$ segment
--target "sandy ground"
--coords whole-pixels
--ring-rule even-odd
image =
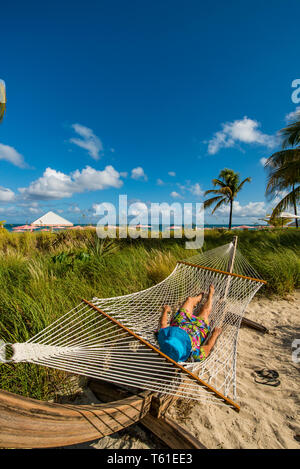
[[[264,298],[254,299],[249,306],[246,314],[248,318],[261,323],[269,329],[269,334],[263,334],[247,328],[242,328],[239,336],[238,359],[238,401],[241,407],[239,414],[228,408],[210,405],[206,406],[188,401],[180,401],[168,411],[168,415],[191,432],[208,448],[256,448],[265,449],[300,448],[300,353],[298,354],[299,364],[292,361],[292,342],[296,339],[300,339],[300,290],[286,299],[271,299]],[[159,449],[165,447],[160,441],[137,425],[133,426],[123,431],[96,441],[81,445],[72,446],[77,448],[106,449],[126,448],[130,449],[141,448]],[[265,368],[279,372],[279,386],[273,387],[255,382],[256,371]],[[89,395],[88,400],[95,400]]]

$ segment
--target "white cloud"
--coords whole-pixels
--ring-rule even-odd
[[[148,212],[148,208],[146,204],[142,202],[135,202],[129,206],[128,215],[133,216],[140,216]]]
[[[76,213],[80,213],[81,211],[80,207],[77,205],[73,205],[69,207],[68,210],[69,212]]]
[[[132,168],[131,177],[131,178],[136,180],[140,179],[144,179],[146,181],[148,179],[145,173],[144,174],[144,169],[141,167],[137,167],[133,169]]]
[[[300,106],[298,106],[295,110],[289,113],[285,116],[285,121],[288,123],[295,121],[300,119]]]
[[[108,210],[108,212],[111,208],[111,206],[112,204],[104,202],[98,204],[96,203],[92,205],[92,209],[94,210],[93,216],[103,215],[103,210]]]
[[[84,126],[80,124],[73,124],[72,127],[77,134],[83,138],[70,138],[70,142],[82,148],[87,150],[89,155],[95,160],[99,160],[101,151],[103,153],[103,145],[100,139],[94,134],[93,130]]]
[[[199,196],[199,197],[204,195],[204,190],[203,192],[199,183],[194,183],[196,184],[192,185],[188,188],[193,195],[198,196]]]
[[[240,218],[238,217],[245,218],[243,217],[250,218],[264,218],[267,214],[271,214],[273,210],[278,203],[286,194],[287,196],[287,191],[280,191],[277,195],[268,205],[265,201],[254,202],[250,202],[245,205],[241,205],[238,201],[234,201],[233,206],[233,218]],[[224,205],[216,211],[216,215],[229,215],[229,211],[230,209],[229,205]]]
[[[102,172],[88,166],[81,171],[77,170],[69,174],[65,174],[48,167],[41,177],[33,182],[26,188],[19,188],[20,193],[25,197],[36,199],[58,199],[71,197],[75,193],[81,193],[87,191],[91,191],[102,190],[111,187],[118,188],[122,186],[123,182],[120,178],[120,173],[111,166],[106,166]]]
[[[268,159],[264,157],[262,157],[259,161],[262,166],[264,167]]]
[[[177,183],[177,185],[184,194],[187,191],[191,193],[191,194],[195,196],[200,197],[204,195],[204,190],[203,192],[199,183],[196,183],[192,184],[191,181],[185,181],[185,185],[180,183]]]
[[[30,201],[22,200],[20,203],[19,199],[21,198],[17,196],[15,199],[16,201],[15,209],[16,207],[16,213],[24,215],[28,213],[29,214],[36,214],[41,213],[42,210],[37,201]],[[17,208],[18,208],[22,209],[18,212]]]
[[[246,205],[242,206],[238,201],[233,201],[233,217],[252,217],[265,216],[266,212],[266,206],[264,201],[256,202],[250,202]],[[220,215],[225,215],[229,214],[230,209],[229,205],[224,205],[215,212]]]
[[[164,185],[164,182],[160,179],[158,178],[156,182],[158,186],[159,185],[161,186]]]
[[[255,120],[245,117],[242,119],[222,124],[222,130],[215,133],[212,139],[205,143],[208,143],[208,154],[214,154],[218,153],[220,149],[225,148],[232,147],[239,143],[252,144],[259,144],[267,147],[268,148],[272,148],[276,146],[278,142],[278,138],[279,137],[265,134],[259,130],[260,124]]]
[[[168,174],[169,176],[174,177],[176,176],[176,173],[173,171],[169,171]]]
[[[174,191],[172,192],[170,193],[172,194],[170,194],[172,198],[182,198],[182,197],[178,192]]]
[[[187,186],[184,185],[180,183],[177,183],[177,185],[181,191],[182,190],[184,193],[187,189]],[[188,181],[185,183],[190,184],[190,182]]]
[[[29,212],[35,214],[40,213],[40,209],[38,208],[33,207],[29,207]]]
[[[13,191],[7,188],[0,186],[0,202],[10,202],[14,200],[15,199],[15,195]]]
[[[13,147],[6,145],[0,143],[0,160],[5,160],[20,168],[24,168],[27,166],[22,155],[16,151]]]
[[[72,174],[72,179],[74,180],[75,186],[79,189],[75,192],[80,192],[98,190],[102,190],[111,187],[118,188],[122,186],[123,182],[120,178],[120,173],[113,168],[114,167],[110,165],[105,167],[103,171],[96,170],[88,166],[81,171],[77,170]]]
[[[33,221],[33,217],[36,218],[38,213],[39,216],[46,211],[45,208],[39,207],[38,203],[34,201],[19,201],[18,196],[14,196],[16,197],[12,200],[8,201],[8,203],[14,202],[12,206],[12,204],[0,207],[0,213],[4,213],[3,217],[9,222],[18,223],[24,223],[24,220]],[[57,207],[53,207],[54,210],[57,211]]]
[[[51,168],[47,168],[44,172],[42,177],[31,183],[28,188],[19,188],[20,193],[25,196],[30,198],[49,199],[58,199],[66,197],[71,197],[74,192],[74,184],[71,178],[71,176],[55,170]]]

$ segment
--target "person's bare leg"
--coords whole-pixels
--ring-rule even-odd
[[[200,317],[207,321],[209,324],[209,316],[211,312],[212,308],[212,303],[214,292],[215,290],[213,285],[211,285],[210,284],[208,297],[206,301],[202,307],[199,313],[198,312],[198,317]]]
[[[164,305],[163,307],[163,311],[160,320],[160,328],[164,328],[168,327],[168,313],[171,312],[171,309],[169,305]]]
[[[182,306],[182,308],[184,308],[189,315],[193,315],[194,308],[196,307],[196,306],[201,300],[203,296],[203,293],[202,293],[197,296],[193,297],[188,297],[185,301]]]
[[[222,330],[223,329],[219,328],[216,327],[213,332],[210,338],[208,339],[207,344],[201,347],[203,350],[207,358],[210,353],[219,335],[221,334]]]

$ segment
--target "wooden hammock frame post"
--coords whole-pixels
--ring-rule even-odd
[[[156,395],[149,391],[137,392],[133,395],[130,390],[124,390],[111,383],[95,380],[88,383],[91,390],[102,403],[98,404],[63,404],[36,400],[0,390],[0,448],[50,448],[78,444],[98,439],[124,429],[135,423],[139,423],[154,434],[172,449],[207,449],[194,436],[171,419],[162,415],[156,415],[153,405]]]
[[[234,265],[237,246],[238,238],[238,236],[234,236],[232,243],[232,247],[230,256],[227,268],[229,274],[232,274],[233,272]],[[223,324],[226,316],[226,301],[230,286],[232,277],[231,275],[228,275],[227,281],[224,294],[223,301],[223,311],[222,316],[220,322],[220,326],[221,328]]]
[[[76,444],[91,441],[119,431],[141,420],[149,412],[153,393],[146,391],[139,394],[126,397],[111,403],[88,405],[51,403],[28,398],[8,392],[0,390],[0,448],[49,448]]]
[[[187,376],[194,381],[199,385],[205,388],[208,392],[212,393],[219,399],[230,406],[236,411],[239,412],[240,408],[238,404],[233,401],[208,384],[197,376],[175,361],[166,355],[157,348],[136,334],[118,321],[110,316],[92,303],[83,298],[83,302],[90,306],[92,308],[99,313],[124,330],[129,334],[154,351],[164,358],[165,360],[173,365]]]
[[[228,265],[228,272],[232,274],[233,270],[235,259],[236,252],[238,239],[238,236],[234,236],[232,243],[233,244],[232,249],[232,250]],[[228,278],[224,296],[224,299],[226,299],[229,290],[231,279],[230,275]]]
[[[137,422],[148,430],[149,430],[167,445],[170,449],[208,449],[185,428],[183,428],[176,422],[170,418],[164,415],[169,406],[177,399],[169,396],[165,400],[153,393],[149,412],[145,415]],[[102,402],[109,402],[126,398],[131,395],[132,390],[127,386],[117,386],[112,383],[93,379],[88,383],[89,387],[96,396]]]

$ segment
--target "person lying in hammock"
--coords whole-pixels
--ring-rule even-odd
[[[158,341],[161,351],[177,362],[183,362],[190,358],[193,361],[201,361],[207,358],[218,337],[223,329],[215,327],[211,336],[205,345],[202,345],[206,339],[210,331],[209,318],[212,308],[212,301],[214,293],[214,286],[210,285],[208,297],[198,314],[194,315],[194,309],[202,299],[203,294],[193,297],[189,297],[175,314],[171,318],[169,327],[168,324],[168,315],[171,311],[170,306],[166,305],[163,308],[163,312],[160,321],[160,329],[158,333]]]

